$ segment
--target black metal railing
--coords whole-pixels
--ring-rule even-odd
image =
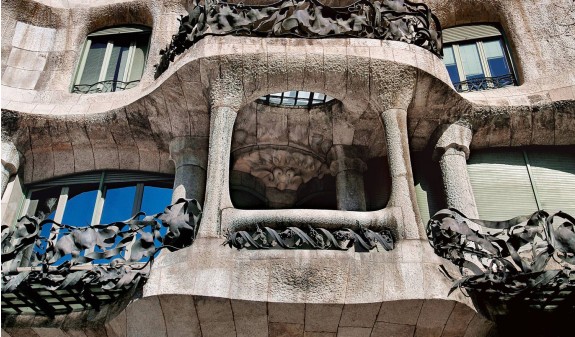
[[[166,70],[177,55],[181,54],[202,38],[209,35],[234,35],[264,37],[285,37],[314,39],[335,37],[358,38],[368,38],[399,41],[414,44],[426,49],[441,57],[442,53],[442,37],[440,24],[436,16],[432,13],[427,5],[406,0],[394,0],[378,1],[360,0],[346,7],[329,7],[316,0],[283,0],[267,5],[249,5],[242,3],[233,4],[223,0],[194,1],[188,11],[188,16],[181,16],[179,31],[173,36],[170,44],[160,52],[161,60],[156,66],[156,78]]]
[[[457,92],[467,92],[487,90],[500,88],[508,86],[517,85],[517,83],[514,74],[508,74],[503,76],[493,77],[483,77],[454,83],[454,86]]]
[[[141,80],[137,80],[126,82],[114,80],[106,80],[90,84],[78,84],[74,85],[72,89],[72,93],[90,94],[95,93],[102,93],[120,91],[130,89],[136,86]]]
[[[572,315],[575,311],[575,218],[563,212],[551,214],[544,211],[538,211],[529,216],[521,216],[505,221],[488,221],[468,218],[456,209],[446,209],[438,212],[430,219],[426,228],[428,239],[436,254],[452,262],[459,268],[461,276],[453,277],[443,268],[443,272],[454,281],[451,291],[459,288],[471,296],[477,309],[486,317],[497,322],[510,322],[517,323],[513,330],[528,323],[528,317],[532,317],[537,321],[533,324],[548,327],[552,326],[551,320]],[[555,322],[569,327],[570,322]]]
[[[84,227],[78,227],[60,224],[48,219],[44,220],[27,216],[22,217],[15,226],[2,226],[2,312],[8,314],[35,313],[51,316],[61,313],[92,308],[98,309],[104,304],[111,303],[132,288],[143,283],[147,278],[155,256],[163,249],[175,250],[192,245],[202,215],[201,206],[194,200],[181,199],[160,213],[148,216],[141,212],[127,220],[108,224]],[[46,226],[50,228],[49,235],[45,236],[40,233],[47,232]],[[65,297],[72,300],[61,300]]]

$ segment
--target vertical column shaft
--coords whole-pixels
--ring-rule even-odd
[[[443,125],[438,129],[439,137],[434,150],[434,158],[439,161],[442,174],[444,189],[447,201],[447,206],[458,209],[469,217],[474,218],[478,218],[478,213],[467,169],[467,165],[466,161],[469,155],[469,146],[473,137],[472,130],[465,126],[454,124],[449,125]]]
[[[237,112],[226,106],[214,108],[211,113],[210,128],[209,150],[207,172],[207,184],[209,187],[206,192],[206,200],[204,206],[203,217],[198,235],[202,237],[216,237],[220,234],[221,228],[221,209],[226,208],[233,207],[229,192],[229,177],[230,155],[233,128]]]
[[[366,211],[366,205],[364,185],[364,181],[362,172],[354,170],[346,170],[339,172],[336,177],[337,206],[339,210],[356,211]]]
[[[176,137],[170,143],[170,156],[175,164],[175,173],[174,186],[172,198],[172,203],[181,198],[191,199],[195,199],[203,206],[206,184],[206,173],[207,161],[208,137]]]
[[[403,225],[400,229],[400,234],[403,238],[410,239],[418,239],[425,236],[423,228],[418,225],[421,221],[416,206],[416,199],[409,150],[407,130],[407,114],[406,110],[400,109],[390,109],[383,112],[381,116],[385,131],[389,165],[392,182],[392,187],[391,194],[388,205],[401,208],[403,215]]]

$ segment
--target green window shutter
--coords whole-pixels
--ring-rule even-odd
[[[427,153],[418,152],[412,154],[412,166],[414,178],[415,189],[417,202],[422,220],[426,225],[432,215],[438,211],[446,207],[445,197],[443,189],[442,175],[438,163],[431,160],[431,155]]]
[[[511,149],[492,150],[482,151],[472,151],[467,167],[480,218],[487,220],[506,220],[521,215],[528,215],[538,210],[534,194],[530,182],[528,170],[521,150]]]
[[[560,210],[575,216],[575,147],[568,147],[563,149],[546,150],[544,149],[531,149],[527,151],[528,158],[531,168],[533,182],[535,185],[538,199],[542,208],[543,209],[551,212]]]

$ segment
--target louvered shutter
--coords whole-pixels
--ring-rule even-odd
[[[484,151],[472,151],[467,167],[480,218],[487,220],[506,220],[521,215],[528,215],[538,210],[525,161],[521,150],[510,149],[495,150],[491,149]]]
[[[444,29],[443,32],[443,42],[446,44],[450,43],[463,41],[470,40],[482,39],[490,37],[501,36],[500,31],[496,27],[489,25],[470,25],[468,26],[462,26]]]
[[[547,150],[543,149],[531,149],[527,151],[529,161],[531,168],[533,181],[536,187],[538,199],[542,209],[549,211],[554,211],[561,210],[575,216],[575,147],[567,147],[562,149]]]

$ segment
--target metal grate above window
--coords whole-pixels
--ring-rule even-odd
[[[285,91],[287,92],[276,93],[263,96],[258,99],[258,102],[266,104],[275,106],[298,107],[309,107],[324,104],[330,102],[335,98],[329,96],[322,93],[318,93],[306,91]]]

